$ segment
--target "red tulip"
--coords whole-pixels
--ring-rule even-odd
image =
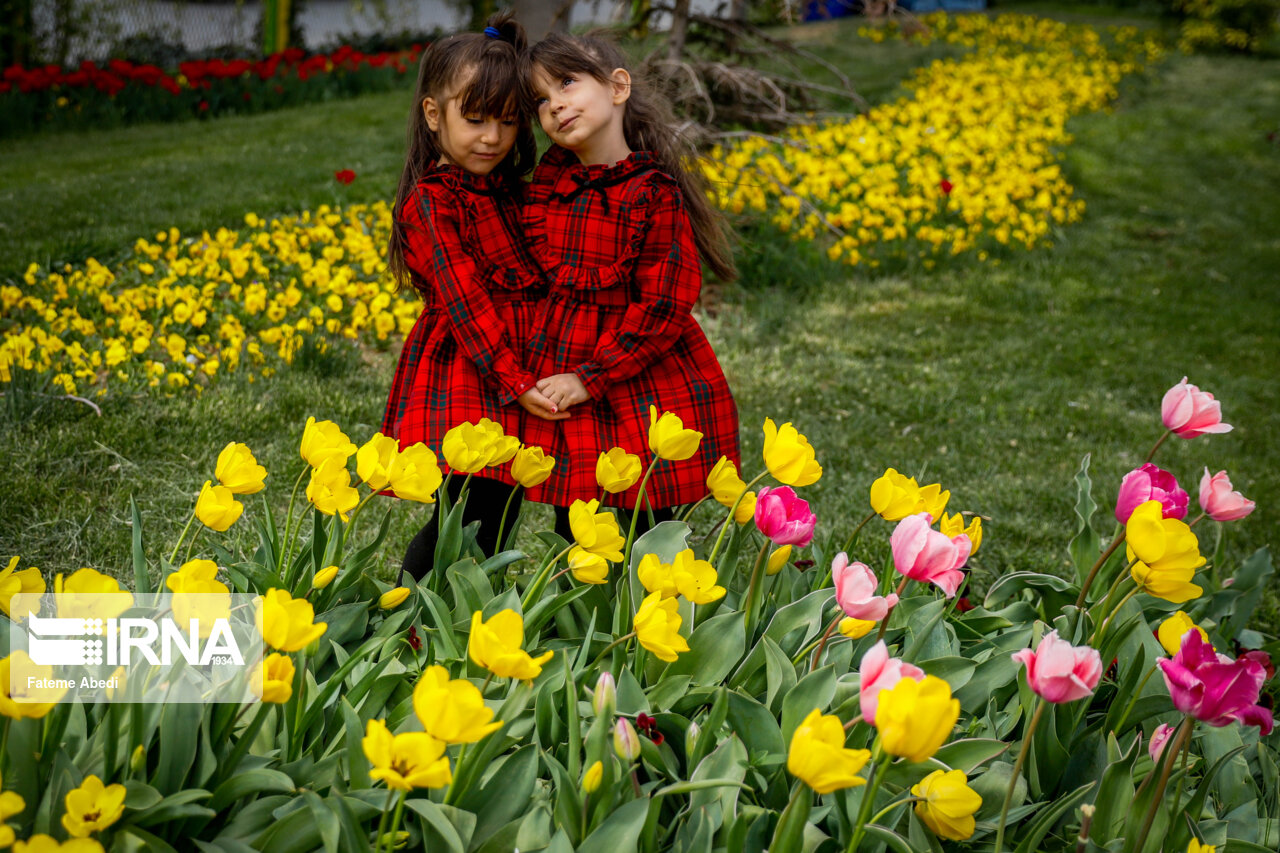
[[[344,169],[334,173],[335,180],[344,185],[349,185],[355,180],[356,176],[355,171],[348,169]]]
[[[1270,734],[1274,724],[1273,714],[1258,704],[1261,687],[1267,677],[1266,668],[1261,661],[1262,655],[1251,653],[1234,660],[1227,656],[1218,654],[1196,631],[1187,631],[1178,652],[1172,659],[1160,659],[1158,663],[1176,709],[1214,727],[1223,727],[1237,721],[1244,725],[1258,726],[1263,736]]]
[[[793,489],[787,486],[761,488],[757,495],[754,517],[755,523],[760,532],[778,546],[790,544],[799,547],[807,546],[812,540],[817,517],[810,511],[808,502],[798,497]]]

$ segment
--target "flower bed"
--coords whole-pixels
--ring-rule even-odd
[[[991,249],[1050,244],[1054,227],[1079,220],[1085,207],[1063,175],[1057,151],[1071,141],[1065,125],[1070,116],[1109,105],[1122,78],[1161,56],[1156,40],[1133,29],[1113,29],[1109,42],[1093,29],[1025,15],[950,16],[940,13],[922,18],[929,30],[910,39],[939,39],[970,49],[959,59],[941,59],[916,72],[907,86],[912,94],[849,121],[793,129],[779,142],[757,137],[713,150],[705,165],[720,207],[733,214],[767,212],[772,223],[798,240],[827,239],[829,256],[845,263],[877,265],[887,258],[923,258],[930,267],[935,257],[975,252],[984,260]],[[898,35],[896,28],[860,30],[875,41]]]
[[[385,490],[418,502],[446,493],[433,451],[374,435],[358,448],[336,424],[308,420],[288,512],[279,520],[241,497],[289,483],[295,472],[268,473],[243,444],[229,443],[195,500],[190,523],[171,548],[147,544],[134,506],[133,591],[90,568],[52,581],[59,594],[121,611],[160,588],[175,595],[251,593],[265,647],[240,676],[247,700],[220,704],[130,704],[148,679],[122,664],[102,700],[65,702],[51,670],[17,649],[1,661],[0,840],[52,850],[57,838],[81,839],[73,849],[374,850],[747,850],[938,850],[943,840],[986,851],[1275,849],[1277,746],[1271,661],[1246,623],[1273,569],[1265,549],[1238,564],[1200,553],[1203,526],[1245,519],[1253,508],[1222,473],[1201,479],[1198,516],[1186,523],[1188,496],[1172,474],[1144,464],[1119,483],[1112,521],[1099,522],[1086,458],[1077,477],[1069,578],[1020,571],[998,578],[979,604],[966,602],[966,567],[985,539],[978,511],[951,514],[952,492],[888,471],[871,485],[863,521],[817,519],[800,493],[823,477],[817,450],[790,424],[764,423],[763,468],[747,483],[726,461],[706,484],[720,525],[698,533],[685,513],[637,538],[634,525],[579,500],[570,511],[575,542],[540,532],[536,551],[483,554],[461,522],[462,504],[443,506],[436,569],[419,585],[398,588],[379,581],[375,556],[388,527],[367,520]],[[509,464],[518,483],[535,486],[555,464],[490,423],[460,426],[441,445],[454,478]],[[616,448],[600,464],[602,488],[625,489],[698,445],[696,428],[666,412],[652,424],[647,447]],[[1228,432],[1218,401],[1184,379],[1163,396],[1164,441]],[[25,621],[50,581],[15,557],[0,574],[0,602],[9,618]],[[879,574],[858,559],[887,537],[892,556]],[[251,523],[253,536],[221,535]]]
[[[44,129],[86,129],[148,121],[171,121],[185,118],[259,112],[315,101],[395,88],[416,64],[424,47],[416,44],[408,51],[365,54],[344,45],[332,53],[308,55],[294,48],[259,61],[219,59],[183,62],[175,73],[153,66],[114,59],[102,66],[86,61],[74,70],[53,65],[31,68],[12,66],[0,74],[0,136],[21,135]]]

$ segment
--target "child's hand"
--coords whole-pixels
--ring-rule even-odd
[[[557,407],[540,391],[535,387],[527,390],[517,398],[517,402],[530,413],[540,418],[552,421],[561,420],[569,417],[569,413],[562,411],[557,412]]]
[[[556,407],[552,410],[563,410],[572,406],[589,400],[590,396],[580,379],[574,373],[563,373],[541,379],[536,384],[537,389]]]

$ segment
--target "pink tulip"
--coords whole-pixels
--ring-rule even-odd
[[[860,562],[850,563],[846,554],[842,551],[833,559],[832,572],[837,601],[847,616],[860,620],[879,621],[885,618],[888,613],[898,602],[898,595],[876,596],[878,585],[877,579],[869,567]]]
[[[1025,649],[1012,655],[1013,660],[1026,665],[1028,684],[1033,692],[1052,703],[1071,702],[1091,695],[1101,677],[1103,669],[1098,651],[1087,646],[1075,647],[1060,638],[1055,629],[1044,636],[1036,650]]]
[[[1141,504],[1151,500],[1159,500],[1162,506],[1162,517],[1183,520],[1187,513],[1189,498],[1187,492],[1178,486],[1174,475],[1150,463],[1146,463],[1126,474],[1122,481],[1116,501],[1115,515],[1120,524],[1126,524],[1134,509]]]
[[[891,688],[904,678],[921,681],[926,677],[922,669],[898,659],[889,657],[885,643],[881,640],[865,653],[859,665],[860,683],[860,703],[863,720],[874,725],[878,702],[878,695],[883,690]]]
[[[1153,761],[1158,761],[1168,740],[1175,731],[1175,728],[1166,724],[1159,724],[1151,736],[1149,747],[1149,753]]]
[[[1188,384],[1185,375],[1180,382],[1167,391],[1162,400],[1162,419],[1165,426],[1180,438],[1190,439],[1203,434],[1225,433],[1232,430],[1232,426],[1222,422],[1220,404],[1211,393],[1201,391],[1197,386]]]
[[[913,580],[933,583],[942,589],[947,598],[953,598],[964,579],[964,574],[959,570],[967,561],[971,548],[971,540],[962,534],[951,538],[931,528],[931,517],[926,512],[902,518],[891,535],[891,547],[895,567],[898,572]]]
[[[1272,712],[1258,705],[1260,690],[1267,677],[1266,656],[1251,652],[1235,660],[1219,654],[1195,631],[1188,631],[1177,654],[1172,658],[1158,661],[1175,707],[1180,711],[1215,727],[1222,727],[1237,721],[1244,725],[1258,726],[1264,736],[1271,733],[1274,723]]]
[[[1233,490],[1231,482],[1225,471],[1221,471],[1211,476],[1206,466],[1200,485],[1199,502],[1201,507],[1210,518],[1221,522],[1241,519],[1253,512],[1256,506],[1255,502],[1247,499],[1239,492]]]
[[[812,541],[817,517],[810,511],[808,502],[798,497],[790,486],[761,488],[757,494],[754,516],[755,523],[760,532],[778,546],[789,545],[804,547]]]

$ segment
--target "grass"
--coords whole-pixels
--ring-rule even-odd
[[[705,323],[740,403],[748,473],[757,468],[763,418],[794,422],[817,446],[825,477],[807,491],[827,535],[841,541],[867,511],[867,487],[888,466],[952,489],[952,508],[979,512],[990,520],[977,563],[980,581],[1014,569],[1062,571],[1074,525],[1071,478],[1088,452],[1104,537],[1117,483],[1160,435],[1159,397],[1184,374],[1220,398],[1234,433],[1166,444],[1156,459],[1195,494],[1201,468],[1222,469],[1260,507],[1252,517],[1222,528],[1229,566],[1266,543],[1280,518],[1273,496],[1280,494],[1280,312],[1275,293],[1280,262],[1280,197],[1261,188],[1280,186],[1280,148],[1267,134],[1280,129],[1280,61],[1173,55],[1144,79],[1130,81],[1114,111],[1076,118],[1064,166],[1087,208],[1084,221],[1059,232],[1054,247],[982,264],[961,257],[930,273],[913,267],[879,273],[830,265],[817,247],[790,243],[765,228],[753,228],[741,245],[742,285],[727,289],[720,311]],[[171,223],[185,229],[236,224],[243,215],[301,209],[339,197],[331,172],[347,166],[359,172],[352,201],[390,193],[398,170],[404,96],[381,95],[271,115],[176,127],[145,127],[0,145],[0,279],[16,277],[28,261],[109,252]],[[272,473],[271,501],[282,508],[298,469],[297,441],[307,415],[333,418],[360,441],[378,425],[395,353],[370,351],[352,372],[332,378],[297,369],[265,384],[221,384],[203,397],[112,399],[101,418],[74,404],[49,401],[31,421],[7,426],[0,448],[7,484],[0,492],[0,555],[15,553],[50,571],[85,565],[126,573],[129,550],[128,500],[138,498],[150,553],[175,540],[219,449],[230,440],[247,441]],[[919,56],[914,47],[857,43],[841,60],[865,96],[888,98]],[[387,575],[424,514],[398,504],[382,564]],[[1280,629],[1280,601],[1272,590],[1256,623],[1271,634]],[[861,538],[879,560],[889,527],[878,522]],[[854,22],[830,27],[829,58]],[[814,27],[805,38],[829,38]]]

